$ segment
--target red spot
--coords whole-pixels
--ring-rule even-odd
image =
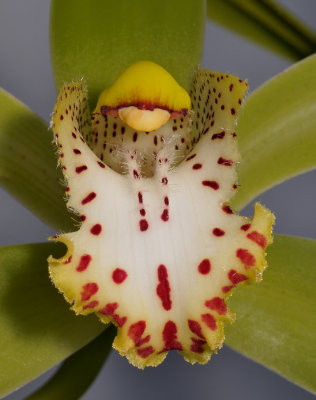
[[[147,220],[145,219],[141,219],[139,222],[140,229],[142,232],[147,230],[149,226]]]
[[[228,273],[228,277],[231,282],[235,285],[243,281],[248,280],[248,277],[243,274],[237,273],[237,271],[232,269]]]
[[[75,140],[77,138],[76,134],[72,132],[72,135]]]
[[[237,185],[235,184],[234,183],[232,187],[234,188],[232,189],[237,189]]]
[[[63,120],[64,118],[62,114],[60,117],[60,120]]]
[[[231,114],[234,115],[235,115],[236,112],[234,108],[231,108]]]
[[[143,197],[141,192],[138,192],[138,199],[140,204],[144,203],[143,202]]]
[[[141,216],[145,216],[146,214],[146,213],[145,209],[141,208],[143,209],[139,209],[141,210],[139,211]]]
[[[154,352],[154,348],[152,346],[148,346],[137,350],[137,354],[142,358],[146,358],[151,355]]]
[[[186,159],[186,161],[190,161],[191,160],[195,157],[196,157],[196,154],[194,154],[190,156]]]
[[[64,157],[64,153],[60,153],[60,157],[63,158]]]
[[[197,170],[202,168],[202,164],[198,163],[197,163],[193,165],[192,168],[192,169]]]
[[[95,224],[90,230],[90,231],[93,235],[97,235],[96,236],[100,234],[102,230],[102,226],[99,224]]]
[[[222,208],[223,211],[228,214],[233,214],[233,212],[231,208],[229,208],[231,207],[227,205],[223,205]]]
[[[126,271],[120,268],[116,268],[113,272],[112,274],[112,278],[113,280],[116,284],[120,284],[127,278],[127,274]]]
[[[203,336],[200,324],[196,321],[192,320],[188,320],[188,324],[189,328],[193,333],[202,338],[204,338],[204,336]]]
[[[210,259],[205,259],[203,260],[202,260],[198,267],[198,271],[202,274],[205,275],[209,273],[211,269],[211,264],[209,260]]]
[[[167,207],[169,204],[169,200],[167,196],[164,197],[164,202]]]
[[[73,148],[73,152],[77,155],[80,155],[81,153],[81,151],[80,150],[75,148],[74,150]]]
[[[80,174],[82,172],[88,169],[89,168],[85,165],[81,165],[83,166],[76,167],[76,170],[75,168],[76,173]]]
[[[161,181],[163,185],[167,185],[168,184],[168,180],[167,177],[163,177]]]
[[[162,214],[161,215],[161,219],[166,222],[167,221],[169,220],[169,213],[168,209],[164,209]]]
[[[82,288],[81,297],[82,302],[83,301],[86,301],[90,299],[98,290],[98,285],[95,283],[93,282],[85,284]]]
[[[229,292],[234,286],[232,285],[230,286],[223,286],[222,288],[222,292],[225,293]]]
[[[225,231],[221,230],[223,229],[218,228],[214,228],[212,232],[214,235],[219,237],[225,235]]]
[[[232,91],[233,90],[233,86],[235,85],[231,84],[230,83],[229,90]]]
[[[92,257],[88,254],[84,254],[86,255],[82,255],[80,259],[79,264],[76,269],[78,272],[82,272],[86,270],[88,267],[92,259]]]
[[[130,326],[128,332],[128,336],[134,341],[135,345],[136,346],[140,346],[145,343],[147,343],[150,339],[150,335],[148,335],[144,338],[142,340],[142,336],[146,328],[146,322],[141,320],[135,323]]]
[[[212,330],[216,330],[217,328],[216,319],[210,314],[202,314],[201,317],[202,321]]]
[[[72,256],[71,256],[62,264],[69,264],[71,262],[72,258]]]
[[[103,309],[99,310],[99,313],[106,315],[111,316],[115,322],[116,322],[118,327],[122,327],[125,323],[127,319],[127,318],[125,315],[124,317],[120,317],[115,311],[118,307],[119,306],[117,302],[113,303],[108,303]]]
[[[179,350],[179,351],[183,350],[182,345],[177,340],[177,328],[176,324],[172,321],[169,320],[165,325],[162,333],[164,342],[165,344],[163,349],[162,352],[172,350]]]
[[[253,231],[247,235],[247,238],[253,241],[259,245],[260,247],[265,248],[267,243],[267,240],[265,236],[256,231]]]
[[[191,337],[192,342],[193,342],[190,347],[190,350],[195,353],[199,353],[200,354],[204,352],[203,346],[206,342],[205,340],[197,339],[193,337]]]
[[[86,216],[85,215],[81,215],[80,218],[82,222],[86,220]]]
[[[133,171],[133,175],[135,179],[138,179],[139,177],[139,172],[138,174],[137,170],[134,169]]]
[[[95,300],[96,301],[92,301],[83,307],[83,310],[90,308],[96,308],[94,307],[98,306],[99,302]]]
[[[250,223],[246,224],[245,224],[240,227],[241,230],[245,231],[249,230],[249,229],[251,225]]]
[[[218,139],[223,139],[225,135],[225,131],[222,131],[222,132],[215,134],[213,134],[211,139],[213,140]]]
[[[233,161],[231,160],[225,159],[221,157],[220,157],[217,162],[218,164],[226,166],[231,166],[233,165]]]
[[[219,189],[219,185],[216,181],[204,180],[203,182],[202,180],[202,185],[209,187],[215,190],[218,190]]]
[[[156,291],[156,292],[158,296],[161,300],[163,308],[166,310],[170,310],[172,306],[172,302],[170,296],[170,291],[171,291],[169,283],[167,269],[164,265],[160,264],[157,270],[159,283],[157,286]]]
[[[255,265],[256,261],[255,257],[246,249],[241,249],[241,248],[237,250],[236,253],[237,258],[239,258],[244,265],[245,268],[247,269]]]
[[[102,168],[105,168],[104,162],[103,164],[101,161],[97,161],[98,165]]]
[[[96,195],[97,196],[95,192],[92,192],[88,194],[81,202],[82,205],[84,205],[88,203],[94,199],[95,199]]]
[[[215,297],[210,300],[207,300],[204,305],[212,310],[219,312],[218,313],[218,314],[223,315],[227,313],[227,307],[225,303],[224,299],[223,299],[219,297]]]

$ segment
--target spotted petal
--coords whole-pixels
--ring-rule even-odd
[[[64,242],[69,249],[61,259],[49,259],[50,276],[77,314],[96,313],[103,322],[114,322],[118,327],[118,333],[113,346],[134,365],[141,368],[161,363],[170,349],[178,350],[190,362],[204,363],[221,347],[224,340],[223,323],[234,321],[234,313],[227,309],[226,300],[236,285],[248,282],[249,278],[259,281],[265,266],[264,250],[271,241],[273,215],[264,207],[257,203],[253,220],[236,215],[227,204],[237,189],[235,166],[239,158],[234,128],[236,116],[247,84],[230,75],[199,71],[194,76],[191,90],[192,124],[190,152],[181,163],[174,163],[175,146],[171,139],[164,141],[154,158],[153,174],[147,178],[143,176],[137,160],[132,152],[120,149],[126,168],[123,175],[104,164],[85,142],[92,136],[87,108],[86,91],[83,82],[64,86],[59,95],[53,116],[53,128],[59,149],[60,162],[67,184],[68,206],[81,215],[82,224],[78,231],[56,236],[55,240]],[[148,135],[155,136],[155,130]],[[145,132],[136,132],[141,136]]]

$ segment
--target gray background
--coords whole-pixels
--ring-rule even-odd
[[[310,400],[316,397],[292,384],[273,373],[225,347],[205,366],[191,366],[175,353],[169,354],[167,359],[161,366],[140,371],[130,365],[113,351],[97,379],[82,399],[86,400],[105,399],[117,400],[126,399],[148,399],[155,400],[180,398],[184,400],[195,398],[202,400],[251,399],[261,400],[265,399]],[[0,85],[16,96],[48,122],[56,96],[51,72],[48,35],[49,17],[49,0],[0,0],[0,47],[1,51],[0,78]],[[209,22],[206,26],[205,48],[202,67],[233,73],[249,80],[251,89],[255,88],[266,80],[288,67],[291,63]],[[274,211],[278,217],[275,232],[316,238],[316,170],[286,182],[260,196],[260,201]],[[8,194],[0,189],[0,245],[27,243],[44,241],[53,232]],[[280,0],[290,9],[316,30],[316,0]],[[43,377],[5,398],[12,400],[21,400],[53,372],[51,371]],[[248,206],[242,214],[250,214],[253,210]]]

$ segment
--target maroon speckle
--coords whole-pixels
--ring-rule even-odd
[[[229,90],[232,91],[233,90],[233,86],[235,85],[231,84],[230,83]]]
[[[197,163],[193,165],[192,168],[192,169],[197,170],[202,168],[202,164],[198,163]]]
[[[154,348],[151,346],[146,346],[148,347],[141,348],[137,350],[137,354],[142,358],[146,358],[151,355],[154,351]]]
[[[225,293],[229,292],[233,287],[234,289],[234,285],[230,285],[232,286],[223,286],[222,288],[222,292]]]
[[[241,261],[246,269],[247,269],[255,265],[256,261],[255,257],[246,249],[243,249],[241,248],[236,251],[236,255]]]
[[[164,202],[167,207],[169,204],[169,200],[167,196],[164,197]]]
[[[211,139],[213,140],[218,139],[223,139],[225,135],[225,131],[222,131],[222,132],[215,134],[213,134]]]
[[[196,154],[194,154],[192,155],[187,158],[186,157],[186,161],[190,161],[191,160],[195,157],[196,157]]]
[[[72,136],[75,140],[77,138],[76,134],[73,132],[72,131]]]
[[[60,117],[60,120],[63,120],[64,118],[62,114]]]
[[[159,284],[157,285],[156,292],[158,296],[161,300],[163,308],[166,310],[170,310],[172,306],[172,302],[170,296],[171,289],[169,284],[167,268],[164,265],[160,264],[157,270]]]
[[[228,166],[232,166],[233,165],[233,161],[228,159],[223,159],[225,158],[220,157],[217,162],[220,165]]]
[[[247,234],[247,238],[251,240],[260,246],[260,247],[265,248],[267,243],[267,240],[265,236],[260,233],[256,231],[250,232],[252,233]]]
[[[206,341],[201,339],[197,339],[193,337],[191,337],[192,343],[190,347],[190,349],[192,352],[200,354],[204,352],[203,346],[206,342]]]
[[[231,108],[231,114],[234,115],[235,115],[236,112],[234,108]]]
[[[90,232],[94,235],[98,236],[101,232],[102,230],[102,226],[99,224],[95,224],[90,230]]]
[[[219,297],[215,297],[210,300],[207,300],[204,305],[212,310],[216,311],[221,315],[225,315],[227,312],[227,307],[225,303],[224,299],[223,299]]]
[[[154,139],[154,144],[157,145],[158,141],[157,142],[157,137],[155,134]]]
[[[81,215],[80,218],[82,222],[86,220],[86,216],[85,215]]]
[[[85,254],[81,256],[79,263],[76,269],[78,272],[82,272],[86,270],[88,267],[92,259],[92,258],[89,254]]]
[[[83,307],[83,310],[90,308],[96,308],[94,307],[98,306],[99,302],[95,300],[93,301],[92,301]]]
[[[251,225],[252,224],[249,223],[245,224],[240,227],[240,229],[244,231],[248,231]]]
[[[80,150],[75,148],[74,150],[73,148],[73,152],[77,155],[80,155],[81,153],[81,151]]]
[[[141,208],[139,211],[141,216],[145,216],[146,214],[146,212],[144,208]]]
[[[70,187],[67,186],[65,189],[65,192],[69,192],[70,191]]]
[[[133,171],[133,175],[135,179],[139,179],[139,175],[138,171],[134,169]]]
[[[224,235],[225,235],[225,231],[221,230],[223,229],[218,228],[214,228],[212,232],[213,234],[214,235],[218,237],[220,237]]]
[[[105,164],[100,161],[97,161],[98,165],[102,168],[105,168]]]
[[[146,219],[141,219],[139,222],[140,229],[142,232],[147,230],[149,226],[149,225]]]
[[[82,172],[88,169],[89,168],[85,165],[81,165],[83,166],[76,167],[76,170],[75,168],[76,173],[80,174]]]
[[[120,317],[115,311],[118,307],[119,306],[117,302],[113,302],[115,303],[108,303],[104,308],[99,310],[99,313],[106,315],[111,316],[115,322],[116,322],[118,327],[122,327],[125,323],[127,319],[127,317]]]
[[[172,321],[169,320],[165,325],[162,333],[164,342],[165,344],[163,349],[162,352],[172,350],[179,350],[179,351],[183,350],[182,345],[177,340],[177,328],[176,324]]]
[[[60,157],[63,158],[64,157],[64,153],[60,153]]]
[[[219,185],[216,181],[204,180],[203,182],[202,180],[202,185],[208,187],[213,188],[211,189],[217,190],[219,189]]]
[[[146,328],[146,322],[142,320],[141,320],[129,326],[128,335],[134,342],[136,346],[140,346],[150,340],[150,335],[148,335],[144,338],[142,340],[142,336]]]
[[[161,215],[161,219],[165,222],[167,222],[169,219],[169,213],[168,209],[164,209]]]
[[[86,301],[90,299],[94,294],[98,292],[98,286],[95,282],[91,282],[86,284],[81,288],[83,289],[81,292],[81,299],[82,301]]]
[[[196,321],[192,320],[188,320],[188,324],[189,328],[193,333],[202,338],[204,338],[200,324]]]
[[[205,275],[209,273],[211,269],[211,264],[209,260],[210,259],[205,259],[203,260],[202,260],[198,267],[198,271],[203,275]]]
[[[112,274],[112,278],[113,280],[116,284],[120,284],[125,281],[126,277],[127,279],[127,275],[126,271],[120,268],[116,268],[113,272]]]
[[[233,214],[233,212],[231,208],[229,208],[231,207],[227,205],[223,205],[222,208],[223,211],[228,214]]]
[[[88,194],[81,202],[82,205],[84,205],[88,203],[93,200],[96,196],[96,193],[94,192],[92,192]]]
[[[141,205],[143,202],[143,197],[141,192],[138,192],[138,200]]]
[[[243,281],[248,280],[248,277],[243,274],[237,273],[237,271],[232,269],[228,273],[228,277],[231,282],[235,285]]]
[[[202,314],[201,317],[202,321],[213,331],[217,329],[216,319],[210,314]]]
[[[161,181],[163,185],[167,185],[168,184],[168,180],[167,177],[163,177]]]

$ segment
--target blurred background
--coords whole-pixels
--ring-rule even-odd
[[[136,399],[167,400],[177,398],[185,400],[196,398],[200,400],[224,400],[234,398],[234,400],[262,399],[312,400],[316,397],[261,366],[249,360],[225,346],[206,366],[191,366],[175,353],[171,353],[163,364],[156,368],[151,368],[141,371],[129,365],[126,359],[119,356],[116,352],[112,352],[97,379],[81,400],[122,399]],[[0,75],[0,85],[23,102],[49,123],[56,96],[50,63],[49,44],[49,18],[50,0],[0,0],[0,46],[1,52]],[[217,25],[208,21],[206,25],[204,52],[201,67],[234,74],[243,79],[248,78],[251,91],[270,78],[290,66],[292,62],[281,58]],[[312,238],[316,238],[316,171],[312,171],[288,181],[259,196],[260,201],[273,211],[277,218],[275,232]],[[0,188],[0,245],[41,242],[54,232],[39,220],[12,197]],[[315,30],[316,26],[316,0],[278,0],[285,6]],[[6,397],[7,400],[20,400],[33,391],[54,372],[54,369],[22,389]],[[249,205],[242,213],[251,216],[253,207]]]

